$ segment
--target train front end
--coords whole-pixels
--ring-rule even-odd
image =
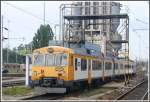
[[[32,74],[31,81],[32,79],[32,86],[48,87],[64,87],[65,85],[69,80],[68,76],[69,70],[68,71],[69,60],[69,56],[68,49],[62,48],[64,47],[50,46],[52,47],[47,47],[38,49],[33,52],[33,57]]]

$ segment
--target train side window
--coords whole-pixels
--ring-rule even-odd
[[[92,69],[95,70],[96,70],[96,61],[94,59],[92,62]]]
[[[107,70],[111,70],[112,66],[112,63],[108,62],[105,62],[105,69]]]
[[[118,67],[118,63],[114,63],[114,69],[116,69],[117,71]]]
[[[102,62],[100,61],[98,61],[98,69],[100,69],[101,71],[102,67]]]
[[[81,59],[81,71],[83,71],[87,70],[87,60],[85,59]]]
[[[130,65],[126,64],[125,66],[125,70],[126,69],[130,68]]]
[[[120,64],[120,69],[123,69],[123,64]]]
[[[93,70],[98,70],[102,69],[102,63],[99,61],[93,60],[92,67],[93,65]]]
[[[77,58],[75,58],[75,70],[77,70]]]
[[[55,65],[55,61],[54,56],[50,54],[46,54],[45,58],[46,60],[46,65],[49,66]]]
[[[131,67],[133,70],[133,65]]]

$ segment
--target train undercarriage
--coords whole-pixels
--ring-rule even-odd
[[[100,78],[96,78],[92,79],[91,83],[89,84],[87,79],[72,81],[66,81],[54,78],[44,78],[46,77],[39,79],[41,80],[31,81],[30,87],[31,86],[32,88],[33,86],[35,90],[39,92],[48,93],[67,93],[72,91],[79,90],[92,87],[92,86],[96,87],[97,86],[102,85],[111,81],[116,80],[123,80],[125,79],[125,75],[119,75],[117,76],[111,77],[109,76],[104,78],[106,79]],[[131,78],[133,77],[137,74],[134,73],[133,74],[129,74],[127,75],[126,73],[126,78],[127,80],[129,76]]]

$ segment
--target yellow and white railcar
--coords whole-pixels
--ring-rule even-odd
[[[120,71],[121,67],[120,69],[121,61],[117,59],[115,59],[113,65],[113,69],[115,77],[116,76],[120,76],[121,75]]]
[[[33,57],[32,73],[31,77],[33,86],[50,87],[65,87],[72,86],[83,81],[88,84],[91,84],[92,80],[99,79],[97,80],[101,80],[109,77],[127,74],[132,73],[133,66],[133,62],[131,63],[127,62],[128,61],[115,60],[108,58],[98,58],[97,56],[93,56],[89,54],[87,54],[85,50],[81,50],[68,48],[57,46],[47,46],[49,47],[45,47],[34,50],[33,55]],[[130,70],[127,70],[126,65],[129,63],[129,64],[131,66]]]

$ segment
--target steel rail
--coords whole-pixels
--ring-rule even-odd
[[[58,100],[59,98],[63,98],[64,96],[64,94],[56,96],[51,96],[46,94],[42,94],[42,95],[35,96],[21,99],[22,100]]]
[[[144,100],[145,100],[146,96],[147,98],[148,92],[148,87],[147,90],[141,99]]]
[[[21,80],[23,81],[15,81],[2,83],[2,87],[8,87],[20,85],[24,85],[25,83],[25,81]]]
[[[134,87],[125,93],[116,98],[115,100],[120,100],[128,94],[134,90],[139,86],[143,84],[143,83],[147,81],[148,80],[146,80],[142,81],[142,82],[138,84]]]

